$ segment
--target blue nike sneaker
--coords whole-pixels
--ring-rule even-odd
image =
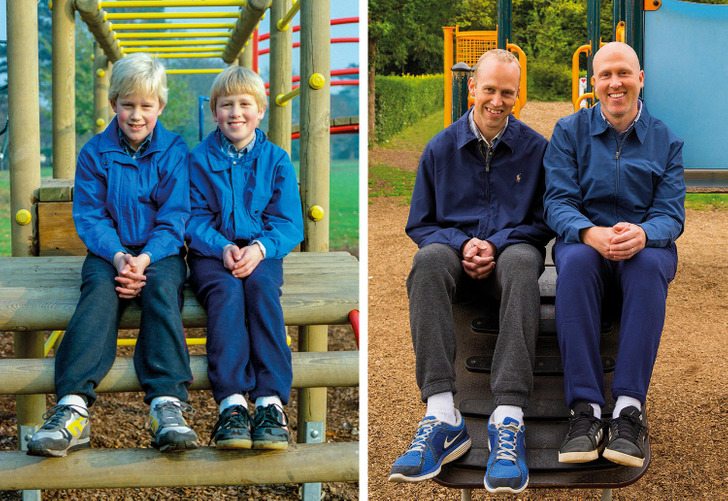
[[[459,411],[455,410],[457,421],[455,426],[440,421],[431,416],[426,416],[420,423],[414,438],[406,452],[396,460],[391,470],[389,481],[396,482],[419,482],[436,476],[440,471],[443,464],[453,461],[467,452],[471,445],[471,441]]]
[[[507,416],[503,423],[494,423],[491,415],[488,425],[489,446],[490,454],[484,479],[484,486],[489,493],[520,493],[527,487],[529,476],[528,469],[525,458],[526,454],[524,435],[525,429],[523,424]]]

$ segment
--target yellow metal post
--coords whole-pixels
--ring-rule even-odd
[[[9,130],[11,236],[13,256],[31,256],[35,254],[33,223],[26,215],[34,213],[34,193],[40,186],[40,150],[37,10],[35,2],[23,0],[8,0],[6,5],[7,11],[7,54]],[[17,420],[19,428],[19,444],[24,445],[24,427],[31,427],[41,422],[45,407],[45,395],[16,396]],[[15,358],[39,358],[43,356],[43,334],[39,332],[15,333]]]
[[[52,11],[52,109],[53,177],[57,179],[66,179],[74,177],[75,165],[75,34],[74,13],[72,0],[54,0]]]
[[[277,26],[278,21],[291,9],[291,0],[273,0],[270,11],[270,67],[269,132],[268,136],[271,142],[286,150],[291,155],[291,130],[292,106],[278,106],[275,101],[276,96],[288,93],[291,89],[292,67],[292,29],[279,30]]]

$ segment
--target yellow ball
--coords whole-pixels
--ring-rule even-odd
[[[323,219],[324,215],[324,210],[321,206],[317,205],[314,205],[309,209],[308,214],[309,218],[314,221],[317,222]]]
[[[96,73],[98,77],[103,77],[105,74],[105,70],[104,70],[100,68],[96,70]]]
[[[17,223],[24,226],[31,222],[32,216],[30,212],[26,209],[20,209],[16,214],[15,218]]]
[[[96,124],[99,128],[100,127],[104,126],[106,122],[105,121],[103,118],[100,118],[96,120]]]

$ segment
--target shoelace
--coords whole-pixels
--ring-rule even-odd
[[[426,441],[429,437],[434,427],[438,422],[435,420],[429,420],[427,421],[422,421],[419,426],[416,434],[409,447],[409,451],[410,450],[424,451],[426,446]]]
[[[234,406],[225,411],[219,418],[212,430],[209,443],[211,443],[217,433],[220,429],[241,428],[249,428],[249,422],[243,417],[243,413],[249,417],[247,409],[242,406]]]
[[[626,438],[631,442],[636,442],[642,427],[642,425],[638,417],[636,417],[630,414],[624,414],[615,419],[618,432],[619,438]]]
[[[60,425],[65,418],[64,414],[64,410],[68,408],[71,412],[75,412],[86,419],[89,415],[87,411],[77,407],[73,407],[69,405],[56,405],[45,412],[41,417],[45,420],[52,418],[44,424],[42,428],[51,429]]]
[[[506,460],[515,463],[517,460],[517,454],[516,447],[518,428],[516,425],[512,424],[507,425],[501,424],[496,424],[496,428],[498,432],[498,439],[496,460]]]
[[[588,433],[589,430],[593,424],[593,422],[596,418],[591,414],[587,411],[581,411],[575,418],[571,419],[569,425],[569,429],[567,439],[571,438],[575,436],[580,436]]]
[[[287,427],[288,419],[285,411],[276,409],[274,405],[264,406],[261,410],[256,409],[254,417],[254,423],[255,427],[264,427],[268,426],[281,427]],[[282,415],[283,421],[279,420],[278,415]]]
[[[164,426],[168,426],[172,424],[178,424],[177,421],[178,416],[177,411],[191,414],[195,412],[190,404],[180,401],[166,401],[156,405],[155,409],[159,416],[159,423],[160,427]],[[167,423],[167,419],[176,421],[173,423]]]

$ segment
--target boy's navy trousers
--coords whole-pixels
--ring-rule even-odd
[[[292,382],[291,351],[287,344],[284,320],[280,299],[283,282],[282,259],[263,259],[249,276],[242,279],[234,277],[220,259],[202,257],[191,253],[189,260],[191,273],[190,282],[200,302],[207,310],[207,343],[208,373],[214,399],[218,403],[232,394],[248,394],[251,400],[264,396],[278,396],[284,405],[289,401]]]
[[[141,322],[134,355],[134,365],[141,387],[146,394],[144,400],[148,404],[157,396],[174,396],[185,402],[188,397],[187,387],[192,379],[187,348],[180,313],[183,286],[186,276],[186,266],[182,256],[171,256],[150,264],[145,271],[147,280],[138,299],[120,299],[115,289],[117,272],[113,264],[89,252],[82,267],[81,296],[55,358],[55,381],[57,398],[72,394],[83,396],[90,407],[96,400],[95,389],[111,368],[116,356],[119,321],[123,312],[132,301],[138,301],[142,309]]]
[[[600,352],[601,309],[605,293],[621,295],[621,316],[617,358],[611,391],[614,398],[624,395],[635,398],[644,403],[658,349],[664,322],[668,285],[674,277],[677,269],[677,250],[674,243],[664,248],[645,248],[628,260],[616,262],[603,258],[594,248],[581,243],[567,244],[558,238],[553,250],[557,274],[555,309],[557,333],[565,375],[565,394],[568,406],[572,407],[576,401],[582,400],[604,406],[604,380]]]

